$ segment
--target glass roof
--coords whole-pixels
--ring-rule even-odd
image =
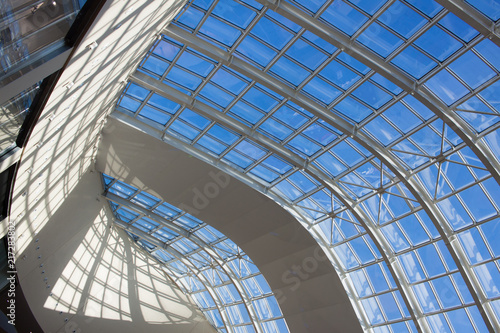
[[[217,166],[251,185],[257,182],[264,193],[283,202],[298,215],[331,257],[339,276],[346,277],[346,287],[363,329],[376,332],[432,331],[443,332],[500,330],[500,251],[494,241],[500,234],[500,125],[498,40],[484,34],[484,22],[498,27],[499,5],[490,1],[466,1],[467,17],[448,1],[418,0],[384,1],[380,0],[284,1],[273,4],[265,0],[194,0],[179,14],[145,55],[117,103],[116,112],[128,117],[128,122],[141,125],[195,156],[216,162]]]
[[[277,301],[264,277],[246,254],[232,241],[214,228],[176,207],[134,187],[103,174],[104,194],[115,216],[115,225],[127,231],[130,237],[162,264],[164,271],[186,294],[190,295],[211,324],[220,332],[289,332]]]

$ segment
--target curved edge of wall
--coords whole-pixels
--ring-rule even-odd
[[[145,51],[144,45],[151,45],[159,31],[182,7],[184,0],[127,1],[109,0],[105,4],[83,39],[76,47],[47,102],[23,152],[13,189],[10,219],[2,224],[1,231],[5,233],[11,225],[15,230],[16,264],[19,280],[32,311],[44,332],[66,332],[119,330],[123,332],[160,331],[170,324],[178,332],[209,331],[214,330],[187,298],[169,282],[155,264],[149,261],[129,243],[124,235],[110,230],[107,226],[106,208],[97,200],[101,190],[99,178],[92,172],[101,130],[105,117],[112,109],[127,77]],[[140,269],[148,269],[148,274],[139,275]],[[174,312],[165,308],[173,307],[172,302],[178,306]],[[118,249],[127,255],[118,259]],[[98,281],[104,281],[106,286],[99,289]],[[108,280],[113,273],[117,280]],[[96,41],[98,47],[88,47]],[[104,254],[114,259],[110,263]],[[17,318],[23,320],[20,312]]]
[[[96,169],[159,197],[177,207],[195,207],[194,198],[204,191],[208,185],[216,195],[210,194],[206,199],[206,204],[196,206],[197,210],[192,210],[191,214],[217,229],[241,247],[257,266],[266,279],[276,296],[291,332],[361,332],[361,327],[338,275],[320,247],[309,233],[294,217],[272,200],[219,170],[171,146],[110,116],[103,131],[101,144],[98,151]],[[217,175],[228,180],[214,192]]]

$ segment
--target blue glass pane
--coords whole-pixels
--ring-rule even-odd
[[[443,7],[433,0],[407,0],[407,2],[414,6],[425,14],[431,17],[433,17],[439,12],[440,12]]]
[[[437,66],[437,63],[427,56],[410,45],[394,58],[391,62],[405,71],[414,77],[419,79],[426,74],[432,69]]]
[[[160,124],[165,125],[171,117],[168,115],[160,111],[146,105],[141,110],[139,114],[142,116],[154,121]]]
[[[257,160],[264,156],[266,152],[255,145],[246,140],[240,142],[234,149],[242,153],[255,160]]]
[[[352,86],[354,83],[360,79],[360,76],[336,61],[331,61],[319,74],[324,77],[333,83],[345,90]]]
[[[314,70],[322,63],[327,59],[327,55],[317,49],[302,39],[299,39],[289,48],[286,54],[290,56],[301,63],[309,68],[309,69]]]
[[[148,103],[149,104],[167,112],[171,114],[175,114],[175,113],[180,107],[180,105],[161,96],[156,94],[154,94],[149,98]]]
[[[315,45],[327,52],[327,53],[332,54],[337,48],[333,45],[327,42],[323,39],[314,34],[309,31],[305,31],[302,36],[304,38],[311,42]]]
[[[253,125],[254,124],[261,119],[264,115],[262,112],[260,112],[246,103],[239,101],[230,109],[230,113],[232,113],[240,117]]]
[[[357,40],[384,58],[391,54],[395,49],[403,43],[403,41],[395,35],[386,29],[381,26],[377,23],[372,23],[358,38]]]
[[[141,68],[146,69],[158,75],[158,76],[162,76],[167,68],[170,67],[168,63],[157,58],[153,56],[151,56],[147,58],[147,59],[143,64]]]
[[[380,108],[383,105],[393,98],[390,95],[370,82],[365,82],[352,92],[352,94],[372,107],[376,109]]]
[[[372,135],[384,145],[386,146],[392,142],[396,139],[401,136],[398,132],[381,117],[376,117],[371,121],[367,124],[366,124],[364,128],[369,131]]]
[[[288,59],[282,56],[271,68],[271,72],[273,72],[286,80],[296,86],[298,86],[303,80],[309,76],[310,72],[309,72],[293,62]]]
[[[499,47],[491,41],[487,39],[485,39],[473,48],[476,50],[492,65],[498,70],[500,70],[500,57],[497,56],[500,51]]]
[[[172,44],[163,40],[161,40],[154,49],[153,53],[165,59],[172,61],[179,51],[180,49],[179,47]]]
[[[201,132],[179,120],[175,120],[171,125],[170,124],[169,131],[171,130],[176,132],[189,139],[190,140],[194,140],[200,133]]]
[[[443,61],[453,54],[457,50],[462,47],[462,44],[440,28],[433,26],[414,42],[414,44],[420,47],[438,60]]]
[[[200,95],[201,95],[205,97],[210,101],[219,105],[223,107],[227,107],[234,98],[233,96],[227,93],[215,86],[209,83],[200,91]]]
[[[366,66],[346,53],[342,51],[337,57],[337,59],[341,61],[356,70],[362,74],[367,74],[370,70],[370,68]]]
[[[234,24],[239,26],[241,28],[245,29],[252,20],[257,14],[252,10],[231,0],[220,0],[217,4],[212,13]]]
[[[450,13],[439,21],[439,24],[450,31],[458,37],[462,39],[463,41],[468,42],[473,38],[479,34],[476,30],[471,27],[452,13]]]
[[[212,38],[228,46],[232,46],[236,39],[241,35],[240,31],[224,23],[219,20],[209,16],[206,20],[202,26],[199,31],[207,36]]]
[[[182,67],[202,76],[207,76],[214,67],[214,65],[208,61],[204,59],[189,52],[183,52],[177,61],[176,64]]]
[[[303,91],[307,92],[315,98],[327,105],[331,103],[336,97],[340,96],[341,92],[330,84],[318,77],[315,77],[311,80],[304,86]]]
[[[193,7],[189,7],[182,15],[177,21],[193,29],[195,29],[199,22],[200,22],[204,15],[204,13],[198,10]]]
[[[260,19],[258,23],[254,27],[251,32],[251,33],[272,46],[280,50],[285,46],[288,41],[292,38],[292,34],[268,19],[264,17]]]
[[[325,10],[321,16],[325,21],[331,24],[345,33],[350,36],[354,34],[362,25],[366,20],[367,22],[367,17],[352,7],[341,0],[336,0]]]
[[[298,4],[299,3],[309,10],[315,13],[316,13],[319,8],[324,4],[326,0],[297,0]]]
[[[391,92],[396,95],[397,95],[403,91],[403,89],[402,89],[391,81],[380,75],[381,74],[376,73],[371,77],[371,81],[372,80]]]
[[[320,150],[320,146],[307,139],[301,135],[299,135],[289,141],[288,145],[309,156],[313,155],[315,153]]]
[[[211,81],[228,90],[232,93],[236,95],[243,91],[243,89],[247,86],[246,82],[225,70],[219,70],[212,76]]]
[[[301,26],[298,24],[279,14],[274,11],[268,10],[266,13],[268,17],[269,17],[277,21],[283,25],[296,33],[301,29]]]
[[[280,140],[283,140],[291,134],[293,133],[293,130],[292,130],[275,120],[271,118],[265,121],[259,128]]]
[[[276,100],[270,96],[266,94],[261,90],[254,87],[249,90],[242,98],[247,101],[267,113],[267,112],[272,111],[270,110],[279,103]]]
[[[379,21],[383,23],[404,37],[409,38],[423,26],[424,26],[427,21],[424,17],[419,14],[414,10],[402,3],[397,1],[390,7],[379,17]]]
[[[425,85],[434,93],[444,102],[449,106],[469,92],[469,90],[449,73],[446,71],[440,71],[440,72],[427,81]]]
[[[176,67],[175,67],[170,70],[170,71],[166,78],[166,79],[178,84],[182,85],[182,86],[191,90],[195,90],[201,83],[202,79],[195,76],[187,72]]]
[[[336,105],[335,109],[341,113],[357,122],[360,122],[371,114],[372,112],[370,109],[358,102],[350,97],[346,97],[346,98]]]
[[[496,75],[496,73],[471,51],[469,51],[449,65],[449,68],[459,76],[463,80],[473,89],[478,87],[485,82]]]
[[[386,3],[386,0],[349,0],[349,2],[351,2],[364,11],[369,14],[372,15],[380,8]]]
[[[266,46],[252,37],[247,35],[240,44],[237,49],[240,53],[246,56],[258,64],[262,66],[266,66],[274,57],[277,53],[270,48]]]
[[[305,123],[308,119],[308,118],[294,110],[286,105],[285,105],[281,107],[272,115],[276,118],[295,129],[297,129]]]

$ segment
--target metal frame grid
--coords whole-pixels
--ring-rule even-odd
[[[181,210],[145,192],[103,174],[104,196],[108,201],[115,217],[115,225],[123,229],[161,264],[168,276],[187,294],[191,296],[213,326],[220,332],[289,332],[276,299],[262,274],[249,258],[236,244],[212,227]]]
[[[456,331],[465,327],[477,331],[499,330],[500,292],[499,252],[493,240],[499,222],[500,124],[497,97],[500,93],[497,24],[479,11],[495,16],[495,4],[478,1],[460,6],[454,1],[318,1],[197,1],[190,2],[142,61],[119,101],[116,110],[131,123],[142,122],[154,134],[208,161],[214,158],[216,166],[259,182],[263,193],[272,193],[307,220],[306,224],[330,255],[339,275],[347,277],[354,293],[348,292],[364,329],[375,331]]]

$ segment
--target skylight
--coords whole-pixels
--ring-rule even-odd
[[[164,271],[186,294],[190,295],[211,324],[220,332],[288,332],[287,326],[275,297],[265,279],[253,262],[237,245],[214,228],[191,215],[150,194],[103,174],[104,194],[109,203],[115,217],[115,225],[125,230],[140,246],[162,264]]]
[[[498,236],[500,189],[499,72],[498,45],[484,34],[480,21],[463,21],[450,3],[449,9],[433,1],[282,1],[277,4],[266,1],[202,1],[194,0],[163,32],[161,39],[152,46],[131,78],[118,103],[117,110],[131,123],[154,129],[167,141],[214,164],[249,184],[258,183],[267,195],[287,203],[330,255],[339,275],[347,278],[346,286],[363,329],[378,332],[467,330],[481,332],[500,328],[500,271],[499,252],[488,233]],[[494,6],[482,1],[468,1],[467,10],[497,20]],[[229,12],[245,18],[236,23],[224,14]],[[133,92],[137,85],[143,88],[141,96]]]

